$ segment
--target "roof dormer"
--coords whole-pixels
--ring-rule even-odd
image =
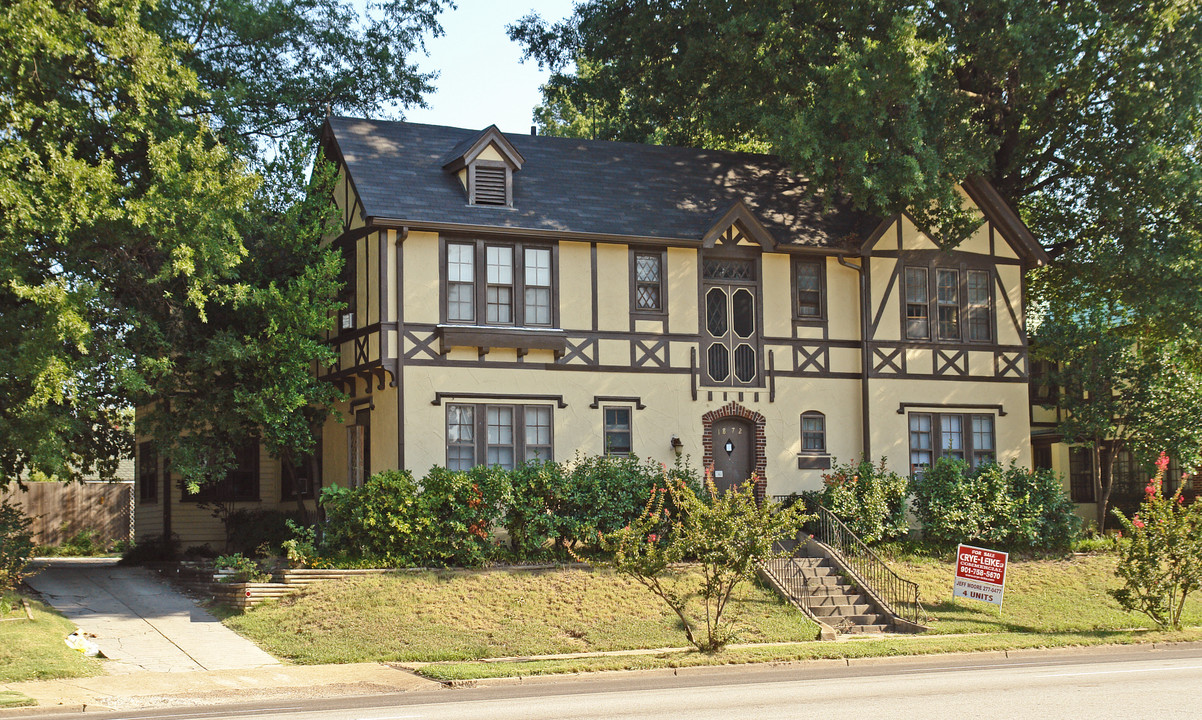
[[[469,205],[513,207],[513,173],[521,169],[524,159],[496,126],[492,125],[462,142],[453,149],[443,167],[448,172],[455,173],[464,188]]]

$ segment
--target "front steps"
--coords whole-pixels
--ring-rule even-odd
[[[879,611],[872,599],[843,577],[829,559],[818,557],[787,557],[770,559],[760,568],[774,586],[789,599],[808,613],[821,624],[840,634],[878,634],[891,630],[891,617]]]

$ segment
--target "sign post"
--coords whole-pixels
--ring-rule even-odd
[[[962,597],[996,604],[1000,610],[1003,600],[1008,553],[961,544],[958,548],[953,589],[953,597]]]

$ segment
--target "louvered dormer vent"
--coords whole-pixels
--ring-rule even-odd
[[[475,178],[475,193],[474,200],[475,204],[504,206],[509,204],[507,196],[506,179],[507,168],[503,167],[494,167],[477,164],[474,168]]]

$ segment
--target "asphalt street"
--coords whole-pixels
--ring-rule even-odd
[[[279,701],[270,704],[118,713],[86,713],[97,720],[179,720],[221,718],[266,718],[274,720],[431,720],[477,718],[493,720],[683,718],[698,720],[744,718],[767,720],[816,716],[870,718],[1133,718],[1202,718],[1202,702],[1193,690],[1202,686],[1202,648],[1193,645],[1163,648],[1111,648],[1053,653],[1016,653],[1012,657],[963,655],[842,665],[830,663],[770,667],[741,666],[647,673],[618,673],[567,679],[530,681],[392,695],[305,701]]]

